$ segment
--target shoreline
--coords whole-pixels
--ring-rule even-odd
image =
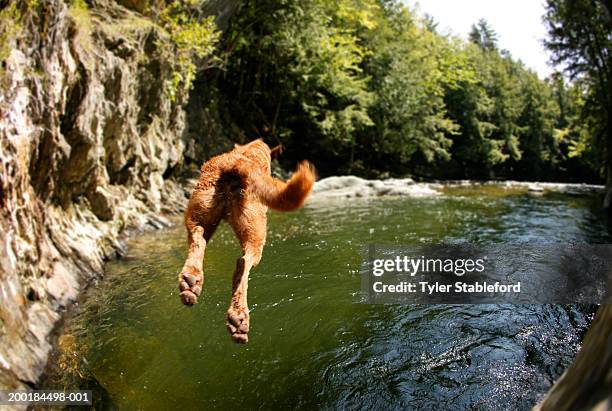
[[[46,209],[53,217],[52,223],[43,229],[47,231],[63,228],[64,233],[50,233],[50,245],[60,253],[51,269],[51,274],[38,284],[44,291],[40,294],[28,295],[21,304],[24,315],[7,324],[20,331],[21,335],[8,336],[0,348],[0,389],[25,389],[40,388],[39,384],[52,354],[57,348],[58,338],[62,325],[91,288],[104,278],[104,267],[108,261],[121,259],[127,251],[129,240],[144,233],[173,226],[188,201],[182,193],[190,184],[181,184],[169,180],[165,186],[167,201],[161,204],[157,211],[136,200],[131,196],[116,205],[118,218],[110,221],[100,221],[79,210],[76,215],[54,209]],[[0,282],[0,295],[9,299],[16,291],[11,279],[24,275],[18,271]]]
[[[527,182],[511,180],[478,181],[472,180],[434,180],[430,182],[417,182],[410,178],[393,178],[381,180],[369,180],[354,176],[330,176],[316,182],[310,200],[313,202],[323,200],[346,198],[366,198],[386,196],[393,196],[422,197],[443,195],[444,188],[497,187],[504,189],[520,189],[533,194],[552,192],[574,195],[601,194],[605,193],[605,186],[580,183],[560,183],[531,181]]]

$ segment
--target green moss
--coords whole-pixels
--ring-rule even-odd
[[[15,1],[11,1],[5,8],[0,11],[0,60],[3,62],[9,57],[11,49],[10,41],[12,40],[21,29],[22,16],[20,10],[19,10]]]
[[[118,19],[113,19],[110,21],[104,21],[100,22],[106,32],[117,36],[128,37],[132,37],[135,34],[158,26],[148,18],[137,15],[138,14],[129,13],[124,18]]]
[[[84,0],[71,0],[69,7],[69,14],[77,24],[80,29],[89,29],[91,25],[91,19],[89,11],[89,7]]]
[[[0,11],[0,86],[4,89],[7,87],[6,62],[10,55],[12,47],[12,40],[15,39],[22,28],[22,19],[23,17],[21,11],[18,7],[16,1],[10,1],[6,7]]]
[[[72,10],[77,10],[83,12],[88,12],[89,8],[88,4],[83,0],[71,0],[70,2],[70,6]]]
[[[92,37],[93,19],[90,12],[88,4],[83,0],[70,0],[68,9],[68,13],[76,26],[75,41],[82,53],[80,53],[80,60],[88,70],[92,70],[95,64],[94,41]]]

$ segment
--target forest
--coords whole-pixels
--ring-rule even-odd
[[[193,0],[181,0],[158,12],[163,23],[178,31],[177,47],[182,48],[191,70],[176,75],[177,85],[190,89],[194,82],[206,85],[199,88],[240,129],[239,142],[261,137],[271,144],[282,143],[286,150],[283,160],[288,168],[301,158],[313,159],[322,175],[349,173],[369,177],[410,175],[417,178],[462,179],[510,179],[579,182],[603,182],[606,174],[606,143],[609,139],[610,9],[603,1],[547,1],[544,19],[549,35],[546,43],[559,70],[544,80],[498,45],[495,29],[482,19],[473,24],[468,41],[438,32],[435,18],[420,15],[397,0],[267,0],[242,2],[223,33],[215,29],[212,16],[206,18],[206,4]]]

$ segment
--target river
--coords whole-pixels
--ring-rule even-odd
[[[238,244],[227,224],[221,227],[206,249],[204,293],[196,307],[183,307],[177,294],[176,276],[186,255],[185,234],[183,226],[144,234],[131,240],[126,258],[106,264],[105,278],[89,290],[65,322],[44,381],[45,387],[94,389],[99,409],[201,409],[224,408],[269,409],[273,408],[462,409],[530,409],[572,361],[594,313],[595,306],[529,305],[370,305],[359,303],[360,279],[359,274],[360,252],[363,244],[415,244],[448,242],[495,243],[611,243],[611,238],[597,198],[554,193],[532,196],[525,189],[484,186],[445,188],[442,196],[414,198],[381,198],[314,202],[293,213],[269,212],[268,239],[261,264],[251,272],[249,287],[251,326],[248,345],[233,345],[224,325],[235,261],[240,254]]]

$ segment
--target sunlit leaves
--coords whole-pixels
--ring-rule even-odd
[[[162,27],[169,33],[175,49],[170,51],[174,56],[177,68],[168,84],[168,90],[171,100],[175,100],[177,92],[181,91],[185,93],[190,89],[195,78],[197,68],[196,61],[212,55],[220,35],[216,28],[213,16],[206,17],[202,15],[203,3],[198,0],[175,0],[163,9],[159,15],[159,21]],[[158,42],[160,47],[166,46],[163,42]]]
[[[229,58],[223,80],[244,129],[253,131],[253,136],[268,135],[294,146],[301,156],[308,153],[326,159],[332,172],[351,172],[355,163],[362,172],[368,168],[404,173],[415,169],[415,164],[435,169],[454,164],[456,177],[488,178],[516,173],[516,169],[547,170],[558,167],[568,158],[588,151],[572,128],[561,141],[559,131],[575,120],[564,114],[550,84],[543,81],[504,51],[498,51],[494,29],[483,21],[474,26],[472,42],[438,34],[433,18],[421,18],[398,0],[260,0],[246,2],[224,38]]]

